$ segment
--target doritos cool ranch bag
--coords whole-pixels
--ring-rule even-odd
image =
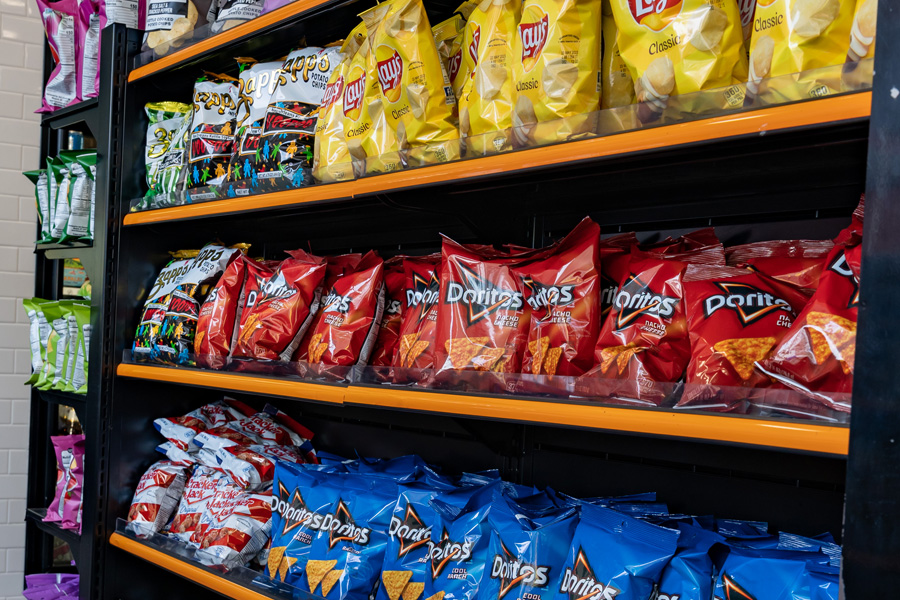
[[[238,89],[233,78],[222,75],[207,75],[195,84],[193,95],[193,113],[189,132],[188,167],[186,186],[189,189],[205,186],[217,185],[223,182],[227,176],[233,148]]]
[[[601,0],[526,0],[523,4],[521,17],[516,32],[513,50],[513,71],[516,93],[513,121],[515,139],[519,145],[543,144],[567,139],[596,130],[596,111],[600,108],[601,14]]]

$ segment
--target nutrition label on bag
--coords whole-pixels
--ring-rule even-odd
[[[106,7],[107,20],[111,23],[120,23],[129,28],[137,29],[139,24],[139,5],[137,0],[107,0]]]
[[[98,67],[99,55],[100,33],[100,23],[99,16],[95,14],[90,17],[90,23],[84,41],[82,75],[82,98],[86,98],[98,95],[96,87],[96,75]]]
[[[55,107],[65,107],[76,98],[75,42],[74,17],[67,15],[61,15],[55,38],[58,60],[59,74],[50,80],[46,86],[44,95],[48,104]]]

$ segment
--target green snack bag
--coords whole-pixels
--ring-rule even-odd
[[[91,284],[90,280],[86,278],[84,282],[80,288],[79,287],[78,295],[87,300],[91,300]]]
[[[70,326],[70,317],[74,318],[71,307],[74,302],[70,300],[59,301],[60,318],[53,322],[53,327],[59,337],[56,350],[55,357],[54,376],[51,382],[49,389],[62,391],[65,387],[65,378],[67,370],[70,350],[70,332],[75,330],[73,322]],[[62,325],[57,325],[60,320]]]
[[[93,242],[94,236],[95,210],[96,204],[96,197],[97,193],[96,188],[96,152],[93,155],[93,163],[88,158],[88,174],[91,180],[90,211],[90,217],[88,227],[88,238]]]
[[[64,362],[65,366],[65,370],[58,389],[68,392],[74,392],[76,388],[72,385],[72,381],[75,370],[75,364],[78,351],[79,335],[79,327],[76,316],[75,304],[74,302],[69,306],[70,312],[66,315],[67,323],[67,339],[66,354]]]
[[[74,393],[83,395],[87,393],[87,386],[91,327],[90,320],[90,305],[78,303],[74,303],[73,308],[78,328],[77,335],[77,350],[74,362],[74,366],[73,377],[71,382]]]
[[[166,101],[148,103],[145,108],[149,121],[147,131],[145,153],[145,166],[148,191],[145,196],[147,208],[155,203],[149,201],[152,197],[176,191],[185,158],[186,141],[192,113],[192,106],[186,103]]]
[[[84,151],[63,151],[57,157],[57,161],[61,161],[63,166],[60,171],[62,175],[57,193],[54,217],[50,235],[61,243],[71,238],[66,235],[66,229],[71,215],[72,197],[73,191],[76,181],[76,175],[74,171],[77,166],[76,156]]]
[[[39,170],[29,171],[22,173],[27,177],[35,184],[35,197],[36,207],[41,227],[41,236],[39,242],[50,242],[49,234],[50,230],[49,201],[48,177],[46,169]]]
[[[55,221],[56,203],[61,181],[63,177],[64,163],[59,159],[52,157],[47,157],[48,187],[48,232],[46,241],[51,242],[57,240],[59,236],[53,238],[53,225]]]
[[[30,340],[32,373],[24,385],[30,385],[36,383],[40,377],[44,361],[43,353],[44,355],[43,345],[49,335],[50,327],[40,306],[48,301],[35,298],[30,299],[23,299],[23,305],[28,316],[30,324],[29,333]]]
[[[72,181],[70,199],[70,213],[61,242],[75,238],[86,239],[91,239],[89,227],[92,210],[91,200],[94,181],[89,172],[90,163],[96,162],[96,153],[79,154],[69,166]]]
[[[42,307],[45,317],[50,327],[43,355],[43,365],[39,379],[35,384],[35,387],[42,390],[49,389],[56,374],[55,367],[57,350],[59,349],[60,331],[67,331],[67,325],[66,320],[61,316],[63,314],[58,301],[52,301],[44,304]]]

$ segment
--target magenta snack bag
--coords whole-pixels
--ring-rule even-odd
[[[73,457],[69,471],[70,475],[63,498],[62,522],[60,526],[64,529],[69,529],[81,533],[84,477],[84,440],[82,435],[82,440],[75,443],[73,449]]]
[[[65,436],[51,436],[51,441],[53,445],[57,461],[57,479],[55,493],[44,520],[46,522],[61,522],[64,518],[65,500],[70,484],[74,488],[73,474],[71,473],[76,456],[76,446],[80,446],[77,452],[78,466],[82,471],[81,463],[84,453],[83,446],[85,438],[83,434]]]
[[[55,64],[44,90],[41,108],[35,111],[39,113],[50,112],[77,103],[80,99],[77,76],[77,57],[79,53],[76,40],[76,26],[79,12],[77,0],[59,0],[55,2],[44,0],[36,0],[41,13],[41,18],[49,44],[53,60]]]
[[[78,0],[78,18],[76,22],[76,63],[77,87],[80,99],[86,99],[98,96],[99,88],[100,31],[107,25],[104,2],[92,0]]]

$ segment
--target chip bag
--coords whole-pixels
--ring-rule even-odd
[[[172,536],[184,542],[188,543],[199,525],[200,519],[209,502],[215,495],[219,481],[223,475],[222,471],[212,467],[200,465],[195,469],[185,485],[182,496],[175,513],[169,531]]]
[[[205,565],[222,565],[226,570],[245,565],[267,544],[272,523],[270,495],[251,492],[240,492],[230,505],[227,517],[214,527],[206,531],[196,556]]]
[[[514,63],[520,58],[514,54],[513,46],[521,13],[521,5],[513,0],[483,0],[471,14],[466,24],[463,46],[463,72],[472,73],[464,84],[460,97],[459,110],[460,132],[466,139],[467,152],[475,156],[507,151],[512,148],[513,107],[515,102]]]
[[[524,0],[513,48],[513,75],[515,83],[515,104],[513,118],[513,134],[519,146],[530,146],[563,141],[594,132],[597,126],[597,112],[600,108],[601,80],[601,0],[571,0],[564,2],[541,0]]]
[[[40,225],[40,235],[39,242],[49,241],[49,232],[50,228],[49,215],[49,198],[48,177],[46,169],[28,171],[23,173],[35,186],[35,205]]]
[[[729,266],[747,267],[800,289],[811,295],[816,288],[825,265],[825,259],[835,244],[830,240],[783,240],[759,242],[726,248],[726,259]]]
[[[792,600],[800,598],[816,598],[821,596],[812,595],[810,571],[827,570],[828,556],[818,553],[771,549],[750,549],[732,545],[726,557],[718,560],[718,566],[713,595],[714,600],[728,600],[734,598],[765,598],[769,600]]]
[[[189,270],[198,251],[179,251],[159,273],[146,298],[132,347],[132,358],[136,361],[150,361],[151,353],[155,347],[161,324],[172,293],[185,273]]]
[[[385,117],[389,127],[395,130],[400,150],[408,150],[409,162],[414,165],[425,165],[459,159],[459,134],[453,123],[451,108],[456,101],[436,48],[431,27],[422,0],[388,0],[360,15],[367,27],[370,44],[370,61],[374,58]]]
[[[386,113],[386,103],[382,95],[378,74],[377,58],[372,45],[372,40],[366,39],[351,66],[351,83],[355,83],[356,88],[345,93],[345,131],[357,175],[395,171],[406,167],[406,155],[402,153],[397,132],[391,126]],[[363,95],[357,102],[355,99],[360,85],[364,86]],[[365,73],[364,79],[359,83],[361,71]],[[351,128],[347,130],[349,118]],[[348,99],[355,100],[348,105]]]
[[[238,97],[238,87],[235,79],[224,75],[209,74],[198,80],[194,87],[193,98],[193,109],[189,134],[186,187],[190,189],[221,184],[226,179],[234,145],[235,122]]]
[[[230,29],[250,20],[254,19],[262,14],[264,6],[264,0],[222,0],[217,3],[215,19],[210,28],[210,33],[215,34]],[[213,0],[215,4],[217,0]]]
[[[735,0],[669,0],[661,2],[609,0],[618,30],[617,44],[622,58],[628,66],[635,83],[636,101],[645,103],[640,114],[644,122],[656,119],[671,103],[678,112],[698,114],[708,110],[741,107],[743,100],[743,87],[733,87],[746,81],[748,67],[743,41],[740,14]],[[725,88],[714,94],[693,95],[682,101],[670,101],[670,96]]]
[[[211,541],[218,537],[218,533],[233,511],[237,498],[242,492],[241,488],[234,483],[225,473],[217,480],[215,492],[202,509],[199,522],[191,536],[191,544],[198,547],[205,543],[208,534],[216,533]]]
[[[450,18],[435,25],[432,29],[434,39],[443,68],[448,77],[455,101],[451,108],[452,121],[458,126],[458,99],[465,81],[465,77],[460,77],[462,60],[462,44],[466,19],[462,14],[454,13]]]
[[[188,450],[194,447],[191,442],[199,432],[219,427],[233,421],[255,414],[254,410],[242,402],[230,398],[205,405],[182,416],[176,417],[161,417],[154,420],[153,425],[163,436],[183,450]]]
[[[145,167],[148,190],[146,196],[151,197],[176,191],[184,161],[185,141],[191,120],[192,105],[173,101],[150,102],[144,107],[148,118],[145,152]]]
[[[415,381],[419,378],[422,369],[429,369],[433,367],[435,328],[437,320],[440,291],[440,256],[432,255],[427,257],[405,258],[403,262],[405,281],[405,305],[402,315],[397,352],[393,356],[394,378],[397,383]],[[405,371],[405,369],[415,369],[415,371]]]
[[[247,275],[247,264],[251,261],[241,254],[229,263],[219,279],[201,305],[197,319],[193,350],[198,364],[205,367],[218,369],[225,366],[225,360],[230,354],[240,299]]]
[[[99,93],[99,70],[100,40],[101,30],[107,26],[107,17],[104,3],[97,1],[88,1],[82,0],[78,5],[78,18],[76,23],[77,71],[79,98],[84,99],[97,97]]]
[[[159,461],[151,466],[142,476],[136,488],[128,515],[128,529],[139,535],[148,536],[161,531],[180,502],[188,473],[188,467],[169,461]]]
[[[241,320],[241,331],[233,352],[234,357],[253,358],[269,360],[290,360],[317,311],[321,294],[320,285],[325,274],[325,260],[300,250],[289,251],[290,258],[283,261],[273,275],[263,286],[255,304]]]
[[[244,326],[265,285],[273,275],[273,271],[265,263],[255,260],[247,260],[245,264],[246,273],[238,301],[235,318],[235,325],[230,346],[230,351],[232,355]],[[271,265],[276,268],[279,263]]]
[[[77,514],[77,519],[67,519],[66,503],[73,499],[80,500],[83,486],[83,468],[85,436],[81,434],[66,436],[51,436],[51,441],[53,445],[56,457],[57,475],[54,495],[43,522],[60,522],[62,528],[73,529],[80,533],[80,514]]]
[[[141,28],[145,31],[143,50],[152,49],[155,56],[162,56],[168,54],[170,50],[180,48],[194,37],[195,30],[203,27],[214,18],[216,0],[183,0],[172,2],[165,0],[146,0],[139,5],[145,7]]]
[[[393,363],[394,356],[398,350],[403,309],[405,302],[405,283],[406,279],[403,265],[404,257],[397,256],[384,262],[385,304],[382,318],[379,325],[378,334],[372,353],[369,364],[376,367],[390,367]]]
[[[601,289],[600,294],[602,319],[605,319],[611,308],[618,290],[619,283],[626,274],[627,268],[631,260],[630,255],[631,248],[638,243],[634,231],[601,240],[600,245],[600,263]]]
[[[58,0],[54,2],[39,0],[38,5],[44,30],[49,44],[53,65],[49,78],[44,89],[41,106],[36,112],[41,113],[51,112],[71,105],[81,100],[80,89],[77,84],[77,66],[76,21],[78,17],[78,0]]]
[[[617,39],[618,31],[609,0],[602,0],[602,38],[603,48],[601,70],[601,109],[616,108],[631,105],[635,100],[635,93],[634,82],[630,72],[619,51]]]
[[[50,333],[51,327],[41,307],[48,301],[36,298],[22,300],[23,307],[29,319],[29,333],[31,356],[31,374],[25,385],[35,384],[38,380],[42,371],[46,354],[46,342]]]
[[[843,68],[843,84],[845,89],[858,89],[870,87],[872,83],[877,19],[877,0],[858,0],[851,30],[850,48],[848,52],[846,62]]]

